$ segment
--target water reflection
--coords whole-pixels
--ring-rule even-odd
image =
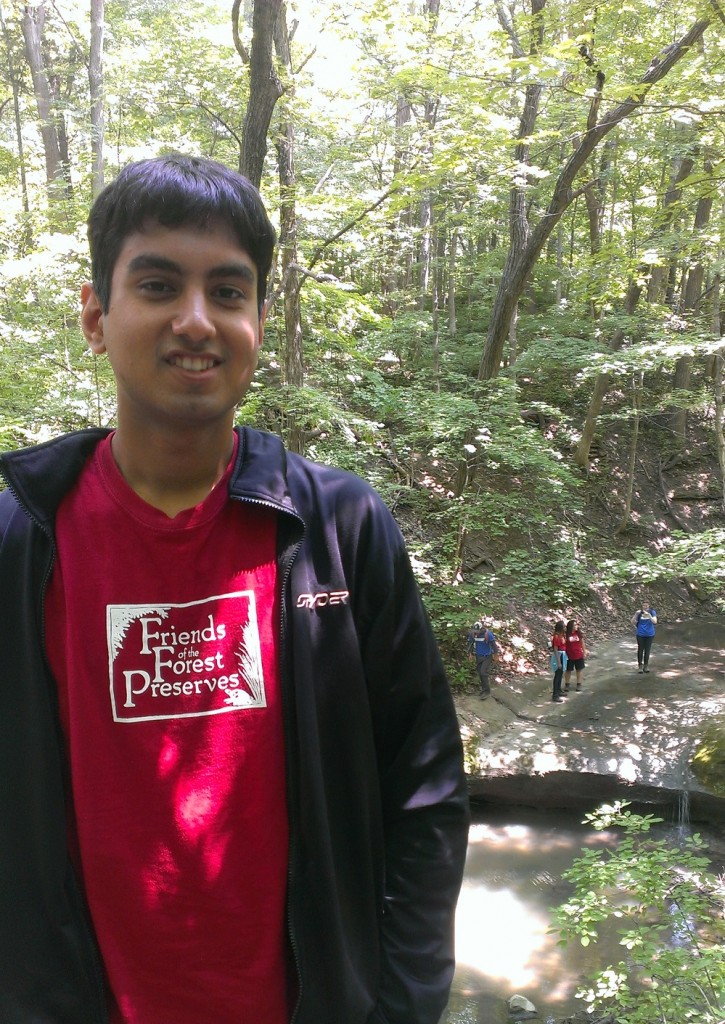
[[[552,908],[563,902],[570,890],[560,877],[583,849],[614,845],[613,833],[597,833],[562,812],[517,810],[515,823],[502,811],[492,809],[485,818],[471,826],[465,879],[458,908],[456,930],[458,964],[445,1024],[507,1024],[506,999],[520,992],[536,1005],[541,1023],[551,1024],[585,1006],[574,995],[583,976],[607,958],[613,963],[624,957],[615,934],[603,935],[595,947],[557,946],[557,935],[548,933]]]

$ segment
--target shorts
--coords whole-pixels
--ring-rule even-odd
[[[566,668],[567,673],[573,671],[571,670],[582,671],[585,667],[585,658],[571,659],[571,657],[568,661]]]

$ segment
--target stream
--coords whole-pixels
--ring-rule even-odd
[[[456,926],[457,965],[450,1001],[440,1024],[508,1024],[507,1001],[511,995],[522,994],[537,1007],[539,1024],[551,1024],[586,1007],[584,1002],[574,997],[581,980],[596,969],[627,958],[613,927],[602,931],[598,943],[583,948],[578,942],[565,947],[557,946],[558,935],[547,933],[551,923],[551,909],[564,901],[570,890],[560,877],[583,850],[614,846],[617,836],[612,832],[597,832],[580,822],[582,816],[566,812],[474,808],[464,882],[458,906]],[[675,850],[685,826],[673,822],[652,828],[652,836],[670,839]],[[709,830],[698,825],[697,830],[707,840]]]

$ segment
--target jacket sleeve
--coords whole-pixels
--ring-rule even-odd
[[[435,640],[400,536],[391,518],[385,539],[393,577],[367,633],[364,649],[373,713],[376,721],[380,787],[384,818],[385,888],[381,927],[382,972],[378,1002],[369,1024],[437,1024],[447,1003],[454,967],[454,916],[466,855],[469,815],[458,720]]]

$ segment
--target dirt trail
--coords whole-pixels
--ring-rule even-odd
[[[574,771],[617,776],[625,782],[677,789],[695,785],[686,766],[703,724],[713,716],[725,714],[725,624],[719,620],[660,623],[652,650],[649,675],[637,674],[635,637],[631,634],[599,645],[589,655],[582,693],[571,692],[565,703],[552,703],[550,674],[514,678],[495,687],[491,700],[465,696],[458,704],[466,749],[473,777],[492,774],[542,774],[555,771]]]

